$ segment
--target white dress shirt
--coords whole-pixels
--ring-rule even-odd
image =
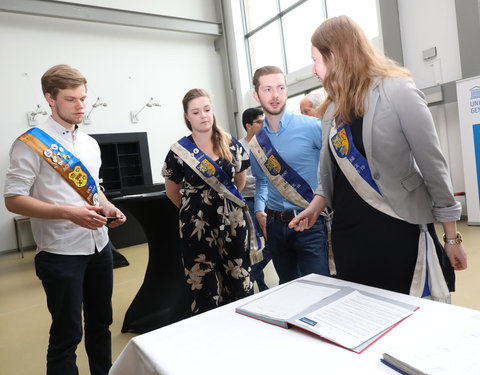
[[[10,153],[10,163],[6,176],[4,195],[6,197],[21,195],[30,196],[44,202],[59,205],[83,206],[88,204],[47,162],[22,141],[17,139],[13,144]],[[86,255],[94,253],[96,247],[100,252],[108,242],[108,232],[106,226],[95,230],[86,229],[68,220],[31,218],[31,223],[34,239],[37,245],[37,252],[44,251],[52,253],[68,255]],[[97,141],[77,128],[73,134],[50,117],[40,128],[56,140],[66,149],[80,159],[98,185],[99,171],[101,163],[101,154]]]
[[[246,183],[244,188],[241,193],[244,198],[253,198],[255,193],[255,183],[256,179],[255,178],[252,174],[251,167],[249,167],[246,171]],[[250,149],[248,143],[245,138],[239,139],[239,141],[247,152],[250,158]]]

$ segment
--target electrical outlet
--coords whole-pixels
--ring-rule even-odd
[[[437,56],[437,49],[436,47],[432,47],[432,48],[427,49],[422,52],[424,62],[425,61],[427,61]]]
[[[27,115],[28,125],[31,127],[38,126],[39,124],[37,119],[33,116],[31,112],[28,112]]]
[[[137,123],[139,122],[138,113],[138,112],[131,111],[130,114],[131,122],[133,123]]]

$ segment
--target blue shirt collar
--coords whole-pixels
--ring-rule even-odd
[[[293,117],[293,113],[285,109],[280,120],[278,133],[279,133],[286,129],[288,126],[292,117]],[[276,133],[270,129],[268,125],[268,123],[266,117],[265,118],[263,127],[267,133],[267,134]]]

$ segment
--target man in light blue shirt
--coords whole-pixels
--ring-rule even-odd
[[[288,228],[288,224],[302,207],[295,205],[284,197],[270,181],[254,157],[250,157],[252,172],[256,179],[255,204],[255,215],[262,230],[266,236],[268,249],[271,253],[274,265],[281,284],[310,273],[328,275],[328,261],[324,221],[321,216],[308,231],[300,232]],[[285,76],[279,67],[265,66],[257,70],[254,75],[253,82],[255,88],[254,97],[261,105],[265,114],[265,122],[263,127],[270,141],[285,162],[294,170],[315,190],[318,184],[318,167],[321,144],[321,125],[319,119],[295,114],[285,110],[287,95],[287,90]]]

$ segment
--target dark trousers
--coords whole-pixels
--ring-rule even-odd
[[[300,277],[313,273],[329,276],[328,261],[328,256],[324,220],[321,215],[311,228],[302,232],[297,232],[293,229],[288,228],[288,222],[284,222],[271,216],[267,216],[267,245],[272,257],[273,263],[276,271],[279,277],[279,283],[282,284]]]
[[[112,322],[112,306],[111,301],[113,286],[113,269],[111,248],[109,243],[103,250],[90,255],[64,255],[54,254],[42,251],[36,255],[35,260],[36,272],[43,285],[47,298],[47,303],[52,319],[47,357],[47,375],[65,375],[78,374],[76,363],[76,349],[82,338],[82,306],[85,323],[85,346],[89,361],[91,375],[107,374],[111,365],[111,336],[109,328]]]

